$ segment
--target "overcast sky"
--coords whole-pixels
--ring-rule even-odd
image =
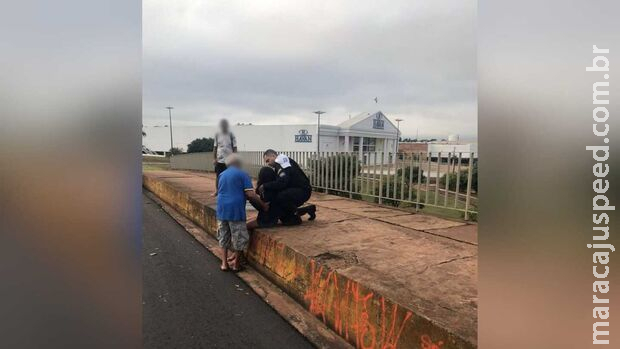
[[[143,0],[144,86],[143,112],[145,125],[161,125],[167,123],[166,105],[174,105],[173,118],[178,124],[213,124],[224,116],[234,123],[279,124],[316,123],[316,116],[311,112],[318,109],[328,112],[323,117],[326,124],[336,124],[359,113],[381,110],[391,119],[402,118],[401,128],[404,137],[415,136],[418,127],[421,136],[445,137],[455,132],[465,138],[477,137],[475,0],[392,0],[388,2],[351,0],[326,1],[224,0]]]

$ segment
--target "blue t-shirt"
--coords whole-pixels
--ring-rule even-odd
[[[253,190],[252,182],[248,174],[238,168],[230,167],[219,175],[218,185],[217,208],[217,219],[221,221],[246,221],[246,203],[245,190]]]

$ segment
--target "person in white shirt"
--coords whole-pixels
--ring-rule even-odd
[[[216,180],[214,196],[216,196],[218,192],[218,179],[220,174],[227,169],[226,162],[227,157],[232,154],[237,152],[237,145],[236,138],[229,128],[229,123],[225,118],[219,121],[219,130],[216,134],[214,140],[214,169],[216,173]]]

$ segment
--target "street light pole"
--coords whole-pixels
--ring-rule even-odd
[[[317,114],[317,154],[321,153],[320,152],[320,120],[321,114],[325,114],[327,112],[322,111],[318,110],[320,111],[314,111],[313,113]]]
[[[171,119],[171,110],[175,108],[171,106],[167,106],[166,109],[168,109],[169,113],[169,120],[170,138],[170,149],[171,155],[172,157],[173,141],[172,122]]]
[[[396,149],[395,153],[398,153],[399,144],[399,140],[400,130],[399,132],[400,126],[400,122],[404,120],[400,118],[395,119],[395,120],[397,123],[397,134],[396,145]]]

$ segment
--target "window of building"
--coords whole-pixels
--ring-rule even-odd
[[[358,152],[359,152],[359,147],[360,137],[352,137],[353,145],[353,151]]]
[[[363,151],[366,152],[374,152],[376,147],[376,138],[364,138]]]
[[[376,138],[371,138],[365,137],[363,138],[362,151],[365,152],[372,152],[376,151]],[[357,151],[358,152],[360,148],[360,137],[353,137],[353,151]]]

